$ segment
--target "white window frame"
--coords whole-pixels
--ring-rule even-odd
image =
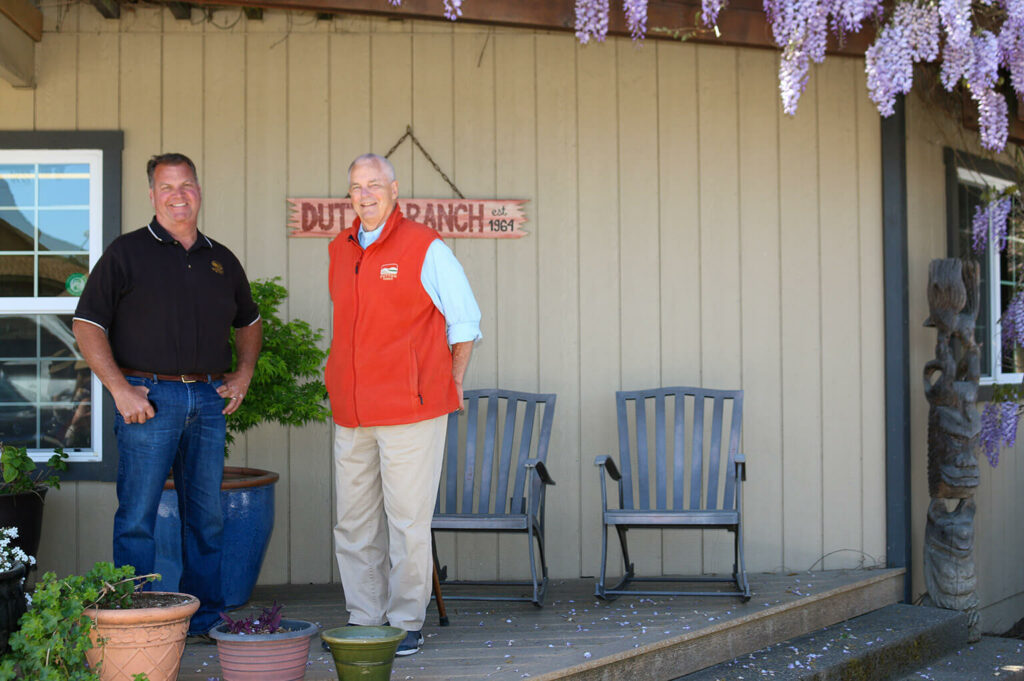
[[[991,275],[988,279],[989,312],[988,327],[992,331],[987,341],[991,350],[989,354],[989,366],[981,368],[984,375],[980,378],[980,384],[985,385],[1020,383],[1024,380],[1024,372],[1003,372],[1002,367],[1002,338],[1001,319],[1003,307],[999,274],[1001,254],[993,238],[993,227],[990,223],[985,255]],[[957,167],[957,175],[959,183],[970,184],[982,189],[993,189],[1000,191],[1014,184],[1009,180],[962,167]]]
[[[0,149],[0,164],[32,164],[65,163],[88,164],[90,168],[89,215],[89,255],[88,268],[90,273],[103,252],[103,149]],[[25,297],[0,298],[0,315],[22,314],[60,314],[73,315],[78,301],[78,297]],[[92,447],[88,449],[66,450],[69,462],[102,462],[103,446],[103,386],[94,372],[91,381],[91,433]],[[34,461],[46,461],[52,454],[54,449],[31,448],[27,451]],[[24,252],[5,252],[8,255],[23,255]],[[38,263],[38,253],[33,253],[34,257]],[[83,359],[79,354],[76,359]]]

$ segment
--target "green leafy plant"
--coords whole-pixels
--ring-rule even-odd
[[[66,471],[68,467],[66,460],[68,456],[61,448],[57,448],[44,466],[38,466],[29,456],[26,448],[0,444],[0,472],[2,476],[0,483],[0,494],[17,494],[36,491],[40,487],[60,488],[60,479],[57,473]]]
[[[19,620],[19,629],[10,636],[11,652],[0,661],[0,681],[13,681],[17,679],[33,679],[37,681],[98,681],[97,671],[87,666],[85,652],[93,647],[89,635],[93,621],[83,613],[89,607],[121,609],[131,607],[133,595],[143,584],[160,578],[154,574],[136,576],[132,565],[115,568],[111,562],[97,562],[87,574],[59,578],[52,572],[45,573],[35,588],[30,609]],[[145,675],[136,675],[136,681],[145,681]]]
[[[323,365],[328,353],[317,345],[323,339],[322,328],[314,331],[307,322],[301,320],[283,321],[279,316],[279,307],[288,295],[287,289],[278,283],[279,277],[267,280],[256,280],[251,283],[252,295],[260,310],[263,332],[263,345],[252,380],[245,398],[237,411],[227,418],[227,445],[231,444],[236,436],[263,422],[276,422],[284,425],[297,426],[312,422],[325,422],[331,414],[325,403],[327,395],[322,378]]]

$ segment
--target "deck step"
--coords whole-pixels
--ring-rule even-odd
[[[819,681],[854,680],[887,681],[899,679],[966,645],[967,621],[963,614],[953,611],[900,604],[893,604],[874,611],[774,645],[680,678],[675,681],[717,681],[770,678],[776,681]]]
[[[900,677],[899,681],[971,681],[993,679],[1004,681],[1015,681],[1024,680],[1024,640],[1019,639],[985,636],[978,643],[966,645],[956,651],[922,666],[911,673]]]

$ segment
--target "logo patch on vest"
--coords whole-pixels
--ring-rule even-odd
[[[210,265],[212,271],[220,275],[224,275],[224,269],[222,265],[219,261],[211,260]]]
[[[387,281],[396,279],[398,275],[398,264],[394,263],[389,263],[381,266],[380,271],[380,279]]]

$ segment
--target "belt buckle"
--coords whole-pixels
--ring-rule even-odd
[[[187,376],[189,375],[181,374],[180,377],[182,383],[193,383],[197,382],[197,380],[193,378],[191,379]]]

